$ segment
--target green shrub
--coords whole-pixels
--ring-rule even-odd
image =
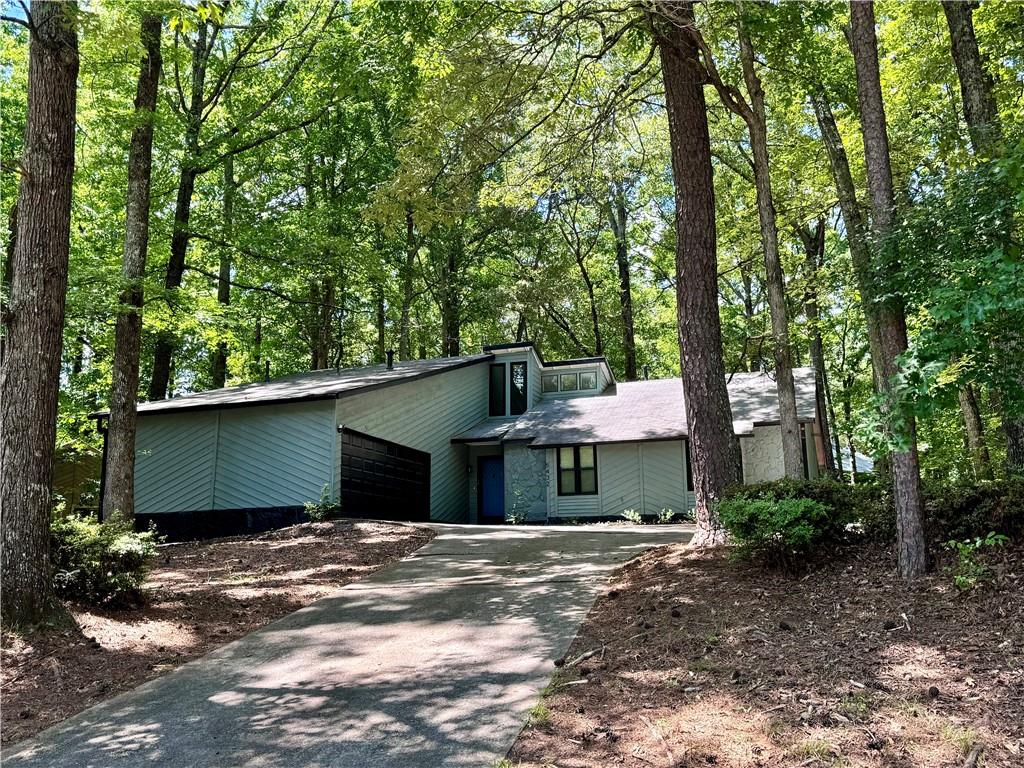
[[[930,538],[936,542],[971,539],[986,536],[991,530],[1015,539],[1024,535],[1024,478],[1017,478],[979,483],[974,485],[954,484],[927,484],[924,489],[926,524]]]
[[[718,503],[718,517],[737,546],[736,553],[740,558],[760,561],[766,565],[796,572],[824,546],[833,544],[845,537],[845,526],[825,504],[809,498],[760,498],[742,495],[734,495]]]
[[[952,577],[954,585],[961,591],[967,591],[973,589],[982,582],[988,580],[991,574],[990,568],[978,559],[978,555],[982,550],[1003,546],[1009,541],[1005,535],[989,532],[987,536],[961,540],[952,540],[946,543],[945,548],[955,553],[957,558],[955,564],[947,570]]]
[[[336,502],[332,500],[329,487],[325,484],[322,489],[320,498],[318,502],[305,502],[304,509],[310,521],[315,522],[320,522],[338,516],[340,512],[340,507]]]
[[[52,554],[54,569],[54,586],[60,597],[96,604],[121,604],[139,600],[148,560],[155,551],[157,537],[153,530],[137,534],[127,522],[113,521],[101,523],[90,516],[68,515],[54,519],[51,525]]]
[[[620,515],[628,522],[635,525],[643,524],[643,521],[641,513],[634,509],[630,508],[624,510]]]

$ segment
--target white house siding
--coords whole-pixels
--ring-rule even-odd
[[[643,502],[643,512],[648,515],[656,515],[663,509],[671,509],[678,514],[690,508],[686,486],[683,445],[682,441],[641,443]]]
[[[214,510],[298,506],[318,499],[324,485],[332,483],[334,442],[333,401],[317,401],[214,411],[201,411],[140,417],[138,424],[136,478],[136,512],[142,514]]]
[[[143,514],[202,510],[211,509],[213,504],[215,467],[216,461],[218,411],[146,416],[138,418],[136,445],[135,494],[136,513]]]
[[[336,401],[336,423],[431,454],[431,520],[461,522],[467,520],[468,468],[468,451],[464,445],[451,445],[451,437],[471,427],[486,417],[488,405],[488,362],[475,364],[405,383],[342,397]]]
[[[633,509],[644,515],[654,516],[667,507],[679,513],[694,506],[693,493],[686,490],[686,468],[682,441],[654,441],[639,443],[597,445],[598,494],[586,496],[557,496],[557,455],[554,449],[546,450],[548,470],[548,517],[568,518],[592,516],[619,517],[625,509]]]
[[[333,401],[315,401],[311,402],[224,410],[220,412],[214,502],[214,509],[233,509],[299,506],[319,499],[326,487],[329,492],[333,486],[335,433],[333,421]]]
[[[617,445],[598,445],[598,482],[601,488],[601,510],[604,515],[620,515],[625,509],[633,509],[642,513],[643,501],[641,482],[640,443]]]

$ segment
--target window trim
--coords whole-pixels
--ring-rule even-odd
[[[488,407],[489,417],[505,417],[508,413],[508,375],[506,363],[493,363],[489,366],[488,383],[488,390],[489,402]],[[500,369],[502,379],[501,388],[501,408],[500,412],[495,412],[494,381],[493,377],[495,369]]]
[[[561,497],[582,496],[595,496],[599,494],[598,466],[596,444],[564,446],[556,448],[557,495]],[[580,458],[580,448],[589,448],[593,453],[594,491],[581,491],[581,474],[584,469],[581,465]],[[562,467],[562,450],[570,448],[573,452],[573,467]],[[573,488],[568,490],[564,489],[562,478],[564,472],[573,472]],[[590,470],[591,466],[585,469]]]

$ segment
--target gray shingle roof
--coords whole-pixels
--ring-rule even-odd
[[[676,378],[618,384],[615,393],[545,402],[520,417],[504,435],[505,441],[526,440],[533,446],[644,441],[681,438],[688,434],[681,380]],[[764,373],[741,373],[733,376],[728,384],[736,434],[750,434],[754,425],[775,423],[779,420],[775,379]],[[799,420],[813,420],[815,412],[813,372],[808,368],[794,369]]]
[[[492,354],[480,354],[472,356],[396,362],[392,370],[387,370],[385,364],[337,370],[331,369],[306,372],[262,382],[241,385],[187,395],[170,399],[139,404],[138,409],[140,414],[190,410],[200,410],[306,400],[329,399],[358,391],[402,383],[460,367],[494,359]],[[107,415],[103,411],[92,416]]]

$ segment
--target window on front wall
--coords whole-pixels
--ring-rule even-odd
[[[596,372],[592,371],[587,372],[581,372],[579,375],[579,388],[582,390],[593,390],[597,388],[597,377]]]
[[[546,374],[542,376],[542,392],[546,394],[549,393],[557,393],[559,390],[559,378],[558,374]]]
[[[506,368],[505,364],[492,364],[490,367],[489,380],[489,415],[493,417],[496,416],[504,416],[506,413],[506,387],[505,383],[506,373]]]
[[[575,391],[578,389],[578,376],[576,373],[560,374],[560,391],[564,392]]]
[[[523,413],[527,410],[527,362],[513,362],[510,366],[510,415],[519,415]]]
[[[580,495],[593,495],[597,493],[596,447],[591,445],[558,448],[558,492],[559,496]]]

